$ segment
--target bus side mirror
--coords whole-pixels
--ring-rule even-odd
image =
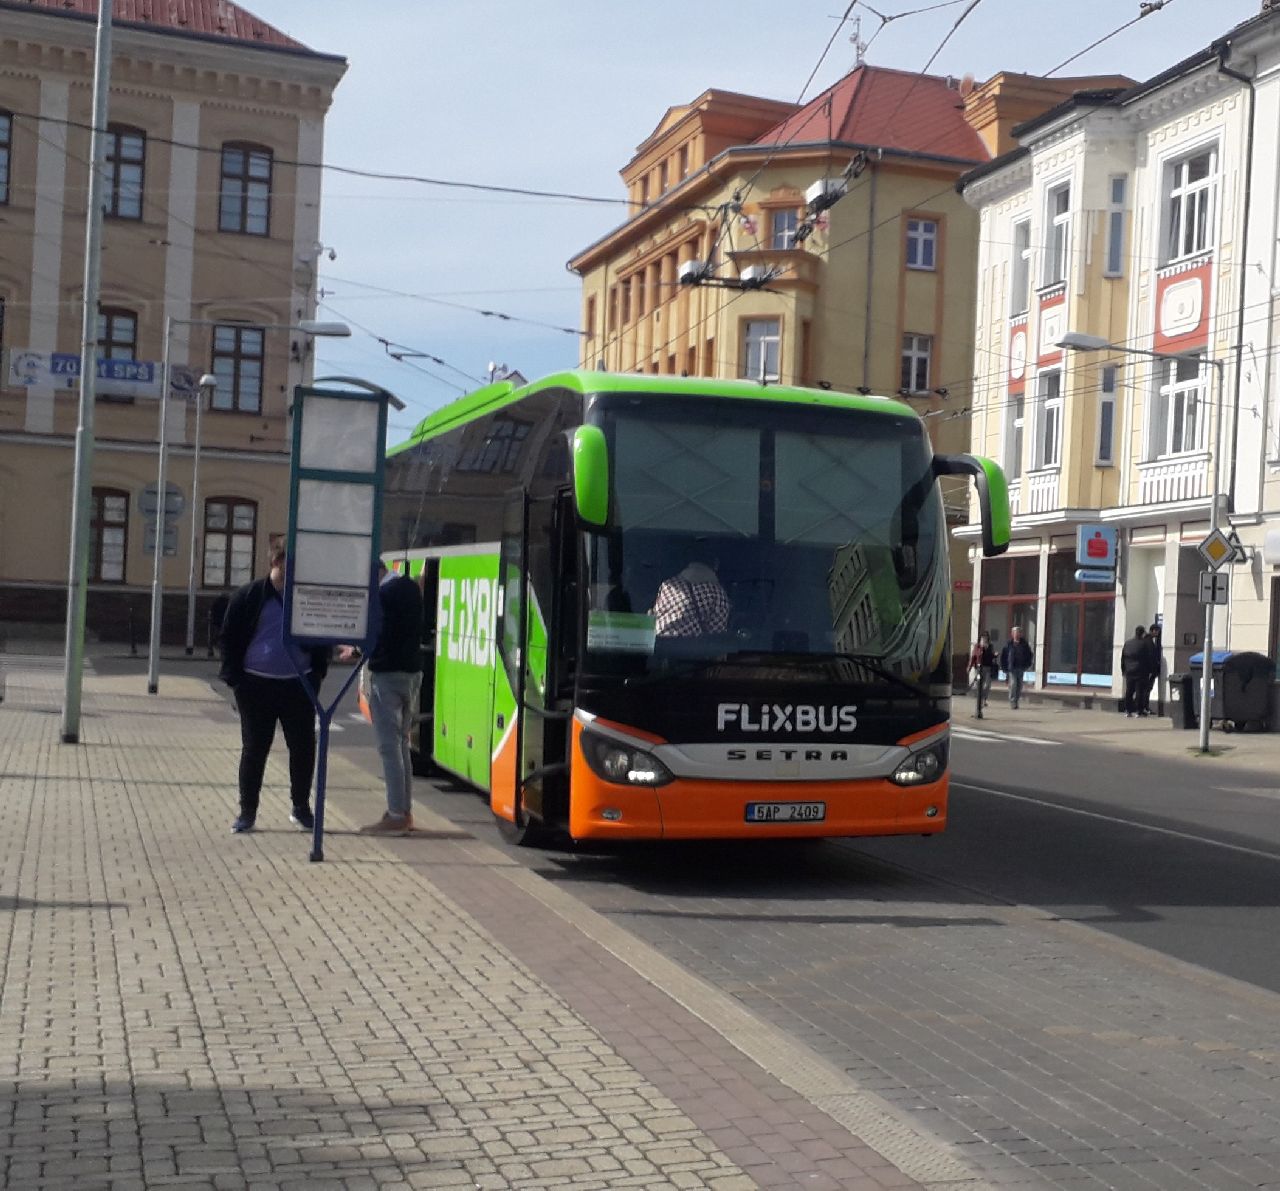
[[[1011,533],[1011,513],[1006,479],[1002,470],[994,461],[984,457],[966,454],[934,456],[933,469],[935,476],[950,475],[972,475],[976,482],[982,522],[983,553],[985,557],[993,557],[1004,553],[1009,545]]]
[[[576,514],[585,529],[598,531],[607,528],[609,517],[609,467],[607,441],[603,432],[598,426],[582,425],[574,431],[572,447],[573,465],[573,484]]]

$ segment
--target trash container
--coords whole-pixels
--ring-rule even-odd
[[[1220,721],[1224,731],[1255,729],[1264,730],[1269,719],[1270,687],[1275,668],[1271,659],[1257,652],[1221,650],[1213,652],[1212,659],[1210,715],[1212,721]],[[1190,658],[1191,668],[1200,675],[1203,671],[1203,653],[1197,653]]]
[[[1169,678],[1170,702],[1172,725],[1175,729],[1196,729],[1198,725],[1198,711],[1196,677],[1191,673],[1170,673]]]

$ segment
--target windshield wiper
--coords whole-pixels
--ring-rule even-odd
[[[917,697],[930,700],[934,698],[927,689],[902,677],[887,667],[877,655],[851,652],[809,652],[749,650],[730,655],[724,661],[735,664],[749,664],[752,659],[763,662],[803,664],[817,664],[833,660],[847,661],[859,666],[875,675],[908,691]]]

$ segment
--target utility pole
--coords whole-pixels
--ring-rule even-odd
[[[86,218],[83,311],[79,383],[79,416],[76,434],[65,646],[64,695],[62,713],[62,743],[78,743],[80,722],[92,491],[92,461],[94,445],[94,406],[96,395],[98,317],[104,166],[111,57],[112,0],[99,0]]]

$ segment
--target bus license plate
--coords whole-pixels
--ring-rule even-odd
[[[825,802],[760,802],[746,804],[745,817],[746,822],[816,822],[825,820]]]

